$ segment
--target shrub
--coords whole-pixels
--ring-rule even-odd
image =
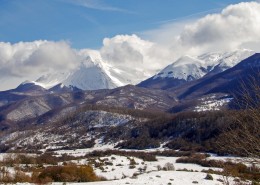
[[[137,164],[135,160],[132,158],[130,160],[130,165],[136,165]]]
[[[204,167],[217,167],[221,168],[224,167],[225,162],[221,161],[211,160],[205,160],[206,157],[203,157],[203,156],[199,154],[200,155],[195,155],[188,157],[182,157],[177,159],[176,162],[177,163],[191,163],[200,165]]]
[[[105,161],[105,165],[113,166],[113,163],[108,161]]]
[[[52,155],[48,153],[46,153],[44,154],[37,157],[36,156],[36,160],[37,164],[46,164],[57,165],[58,161],[59,163],[59,158]]]
[[[77,166],[72,165],[70,166],[56,166],[48,167],[41,172],[38,177],[40,180],[48,178],[51,179],[56,182],[89,182],[93,181],[104,180],[104,177],[103,179],[97,176],[96,175],[94,172],[92,167],[86,165],[77,167]]]
[[[133,169],[137,166],[134,165],[131,165],[130,164],[129,169]]]
[[[213,180],[213,176],[209,174],[207,174],[205,178],[207,180]]]
[[[173,164],[168,162],[168,163],[165,164],[163,168],[165,171],[174,171],[175,169],[174,165]]]
[[[136,179],[137,179],[137,178],[139,174],[138,173],[134,173],[131,178]]]
[[[166,144],[165,146],[171,149],[185,151],[200,151],[202,150],[202,146],[198,145],[200,144],[189,142],[181,138],[177,138],[173,140]]]
[[[14,167],[16,163],[17,164],[18,163],[17,156],[13,154],[9,154],[5,156],[1,162],[3,166],[10,167]]]
[[[14,175],[10,175],[9,171],[5,168],[1,168],[0,171],[0,182],[4,183],[5,184],[11,183],[24,182],[31,182],[31,177],[27,175],[23,172],[19,170],[15,170],[15,171]]]
[[[14,175],[14,182],[30,182],[31,181],[31,177],[25,174],[24,172],[20,171],[16,171]]]
[[[127,151],[111,150],[107,150],[105,151],[94,151],[90,153],[85,155],[86,158],[91,157],[100,157],[114,155],[126,156],[130,156],[142,159],[145,161],[157,161],[156,156],[157,155],[149,153],[138,151],[139,152],[133,151]]]

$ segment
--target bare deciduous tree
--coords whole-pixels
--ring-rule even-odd
[[[236,111],[232,116],[234,121],[225,131],[223,135],[221,143],[222,147],[229,152],[235,154],[256,158],[260,158],[260,73],[257,73],[257,75],[251,76],[245,81],[241,82],[240,91],[234,96],[234,100],[239,108],[240,110]]]

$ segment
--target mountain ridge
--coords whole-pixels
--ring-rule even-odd
[[[83,51],[79,52],[80,60],[80,64],[75,68],[69,71],[49,74],[46,74],[40,77],[34,82],[46,89],[49,89],[59,84],[63,84],[68,87],[73,87],[84,90],[111,89],[130,84],[145,87],[150,87],[154,88],[165,89],[201,78],[209,73],[214,74],[221,72],[233,66],[243,59],[253,54],[252,50],[241,49],[230,52],[224,52],[206,53],[196,57],[185,55],[175,61],[164,68],[164,69],[152,76],[152,73],[144,70],[138,69],[138,66],[134,69],[127,68],[127,66],[119,66],[112,65],[103,60],[100,54],[94,51]],[[163,82],[163,79],[169,79],[168,82]],[[159,85],[163,83],[162,86]]]
[[[208,53],[195,57],[185,56],[180,58],[168,66],[152,77],[138,84],[138,86],[143,87],[159,89],[167,89],[184,84],[190,81],[197,80],[207,75],[211,75],[219,73],[224,71],[234,66],[241,61],[246,58],[253,55],[255,51],[249,50],[244,49],[242,50],[238,50],[233,52],[221,53]]]

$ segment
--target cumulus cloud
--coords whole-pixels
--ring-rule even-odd
[[[161,69],[183,55],[199,55],[206,52],[225,51],[233,51],[237,49],[244,48],[259,51],[260,45],[260,3],[256,2],[246,2],[228,6],[219,13],[211,14],[205,16],[199,19],[192,19],[164,24],[159,28],[154,30],[149,30],[140,35],[147,40],[145,40],[135,35],[119,35],[112,38],[108,38],[104,39],[103,46],[100,51],[103,59],[116,66],[122,66],[130,69],[143,70],[151,74]]]
[[[164,65],[165,65],[165,57],[169,59],[167,54],[168,50],[163,48],[155,43],[151,42],[147,40],[144,40],[139,37],[135,35],[118,35],[112,38],[105,38],[103,42],[103,46],[100,51],[103,60],[119,68],[125,68],[134,70],[139,71],[143,71],[148,73],[151,72],[153,73]]]
[[[173,58],[184,54],[197,55],[205,52],[216,51],[227,51],[242,48],[257,50],[259,51],[260,45],[260,2],[244,2],[238,4],[230,5],[223,9],[220,13],[210,14],[196,20],[192,19],[164,24],[160,27],[143,33],[144,37],[145,37],[163,45],[167,45],[172,52],[174,52]]]
[[[103,58],[105,60],[114,65],[119,66],[124,66],[126,65],[130,67],[134,67],[138,64],[143,65],[145,61],[145,55],[148,49],[152,47],[152,43],[148,41],[145,41],[141,39],[135,35],[129,36],[131,35],[118,35],[112,38],[105,38],[103,42],[103,46],[100,51]]]
[[[68,70],[72,69],[76,66],[78,59],[75,51],[65,42],[37,41],[32,42],[22,42],[14,44],[0,42],[0,78],[9,76],[22,77],[31,76],[47,72],[54,72]]]
[[[179,36],[178,40],[180,44],[184,47],[191,47],[194,51],[207,50],[233,50],[242,46],[247,43],[259,43],[260,39],[260,3],[254,2],[248,2],[246,3],[240,3],[235,5],[231,5],[224,9],[221,13],[208,15],[200,19],[193,24],[186,25],[184,29]]]
[[[76,67],[82,59],[88,55],[95,56],[99,61],[103,61],[123,71],[127,71],[145,73],[144,77],[148,77],[172,62],[182,55],[199,55],[206,52],[235,50],[241,48],[253,49],[259,52],[260,44],[260,3],[256,2],[247,2],[228,6],[219,13],[211,14],[196,20],[188,20],[164,24],[158,29],[145,32],[141,37],[134,35],[118,35],[112,38],[104,38],[102,49],[94,51],[86,49],[79,51],[72,49],[67,42],[36,41],[34,42],[22,42],[14,44],[0,42],[0,79],[4,79],[8,76],[25,78],[29,75],[40,76],[44,73],[70,70]]]

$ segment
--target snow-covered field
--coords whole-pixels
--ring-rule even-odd
[[[194,164],[190,164],[176,163],[176,159],[179,157],[167,157],[157,156],[157,161],[148,162],[137,158],[121,156],[111,155],[112,156],[103,157],[96,159],[96,162],[106,161],[109,164],[102,166],[102,169],[98,168],[94,168],[97,175],[105,177],[109,181],[101,182],[77,183],[69,183],[72,184],[88,184],[92,185],[97,184],[103,185],[126,184],[134,184],[138,185],[145,184],[152,184],[157,185],[164,184],[168,185],[172,184],[183,185],[196,184],[219,185],[223,184],[223,177],[219,175],[212,175],[214,180],[206,180],[205,178],[207,174],[201,171],[210,169],[217,170],[222,170],[219,168],[213,168],[203,167],[199,165]],[[165,171],[162,169],[158,170],[158,167],[162,168],[168,163],[173,164],[175,169],[171,171]],[[87,160],[83,159],[78,161],[72,161],[80,164],[88,164]],[[130,159],[134,160],[136,163],[131,169],[130,165]],[[62,183],[60,183],[52,183],[58,185]],[[71,154],[71,152],[68,153]]]
[[[84,184],[91,185],[120,185],[124,184],[141,185],[145,184],[154,185],[169,185],[173,184],[178,185],[192,185],[196,184],[205,185],[222,185],[223,183],[216,180],[206,180],[204,179],[206,175],[204,173],[194,172],[186,172],[176,171],[172,172],[166,171],[157,171],[159,172],[144,173],[146,174],[139,175],[136,179],[132,178],[128,178],[117,180],[99,182],[81,183],[69,183],[72,185],[80,185]],[[214,179],[221,178],[223,177],[221,177],[216,175],[212,175]],[[55,185],[59,185],[63,183],[61,183],[52,183]]]
[[[205,178],[207,174],[200,171],[204,170],[208,170],[209,168],[204,167],[194,164],[188,164],[176,163],[176,159],[179,157],[163,157],[157,156],[157,161],[149,162],[136,158],[112,155],[107,157],[102,157],[97,160],[97,163],[99,160],[104,161],[110,162],[113,164],[105,165],[103,166],[103,170],[96,168],[95,169],[96,174],[104,177],[108,179],[108,181],[100,182],[78,183],[68,183],[74,185],[78,184],[99,185],[116,185],[127,184],[140,185],[144,184],[161,185],[171,185],[169,184],[184,185],[200,184],[211,185],[220,185],[224,183],[220,182],[224,177],[217,175],[212,175],[214,180],[206,180]],[[174,165],[175,170],[170,171],[158,170],[158,166],[163,167],[166,163],[170,163]],[[136,163],[135,168],[130,168],[130,159],[134,159]],[[80,164],[87,164],[86,160],[81,160],[77,162]],[[54,185],[58,185],[63,183],[53,183]],[[215,168],[210,168],[216,170],[222,170]]]
[[[213,180],[209,180],[205,179],[207,173],[202,171],[211,169],[215,171],[222,171],[222,168],[215,168],[203,167],[199,165],[193,164],[176,163],[176,160],[180,157],[172,157],[156,156],[157,161],[143,161],[142,159],[129,156],[110,155],[108,156],[102,157],[84,158],[76,160],[70,161],[78,165],[92,164],[94,170],[97,175],[105,177],[107,181],[94,182],[82,183],[67,183],[65,184],[77,185],[87,184],[88,185],[118,185],[125,184],[140,185],[144,184],[155,185],[191,185],[195,184],[208,185],[223,185],[224,176],[212,174]],[[56,152],[57,155],[66,154],[74,156],[82,156],[93,151],[89,149],[80,149],[78,150],[61,150]],[[246,158],[228,157],[221,157],[212,155],[208,160],[212,159],[217,160],[224,161],[243,162],[247,162],[251,160]],[[100,150],[112,149],[110,145],[101,146],[100,144],[99,149]],[[233,176],[229,178],[230,185],[235,184]],[[171,169],[166,170],[162,168],[168,165],[171,164]],[[61,183],[53,183],[53,185],[62,185],[65,183],[59,182]],[[5,154],[0,154],[0,159],[2,159]],[[17,183],[20,184],[27,184],[25,183]],[[95,164],[99,164],[96,167]],[[59,164],[62,165],[62,162]]]

